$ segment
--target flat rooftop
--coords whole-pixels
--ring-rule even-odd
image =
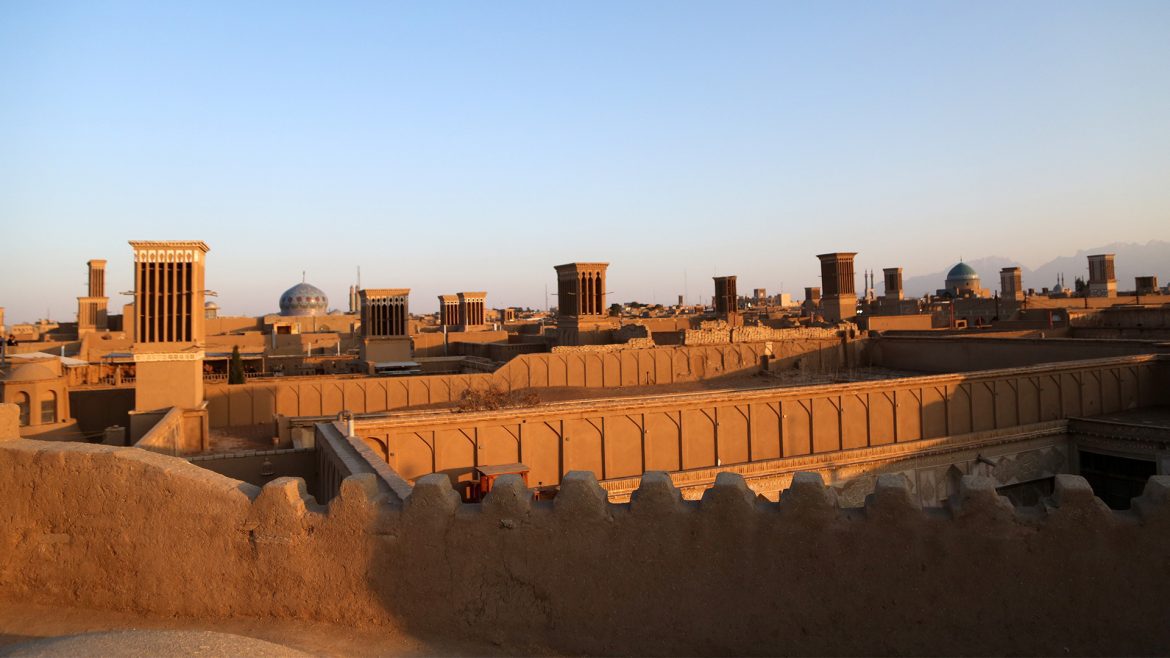
[[[874,367],[862,367],[829,372],[801,372],[792,370],[769,373],[743,373],[694,381],[636,386],[610,387],[558,387],[525,389],[520,392],[533,394],[538,403],[565,402],[715,391],[737,391],[761,389],[786,388],[890,379],[918,376],[929,373]],[[418,411],[432,409],[446,409],[460,407],[460,402],[454,401],[407,407],[394,411]]]
[[[1156,406],[1101,415],[1093,416],[1087,420],[1121,423],[1170,430],[1170,406]]]

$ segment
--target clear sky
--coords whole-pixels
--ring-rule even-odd
[[[411,287],[413,311],[433,311],[437,293],[487,289],[490,306],[543,304],[546,284],[555,292],[553,265],[571,261],[609,261],[612,299],[670,302],[687,287],[691,301],[710,297],[712,274],[739,274],[740,289],[798,290],[818,283],[817,252],[859,251],[858,269],[903,266],[907,276],[944,269],[962,256],[1009,256],[1029,266],[1107,242],[1170,239],[1170,1],[1020,2],[433,2],[71,2],[5,0],[0,6],[0,299],[11,323],[44,316],[73,321],[89,257],[110,260],[108,291],[130,289],[130,239],[202,239],[210,245],[208,282],[226,314],[269,313],[303,271],[342,308],[357,265],[369,287]]]

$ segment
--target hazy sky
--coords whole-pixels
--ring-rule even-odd
[[[210,245],[208,280],[226,314],[274,312],[280,291],[300,280],[302,270],[342,308],[357,265],[369,287],[411,287],[413,311],[433,311],[437,293],[487,289],[489,306],[543,305],[546,284],[555,292],[553,265],[574,260],[609,262],[612,299],[670,302],[688,285],[691,301],[710,297],[712,274],[738,274],[741,292],[757,287],[793,292],[818,283],[817,252],[859,251],[858,270],[902,265],[907,276],[944,269],[960,257],[1008,256],[1030,266],[1106,242],[1170,239],[1170,2],[705,2],[133,2],[6,0],[0,6],[0,296],[11,322],[44,316],[73,321],[89,257],[109,259],[109,291],[130,289],[130,239],[202,239]]]

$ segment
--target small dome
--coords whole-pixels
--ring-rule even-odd
[[[301,282],[295,285],[281,295],[279,304],[281,316],[311,316],[326,315],[328,306],[328,298],[323,291],[313,285]]]
[[[211,309],[218,310],[219,306],[214,302],[210,301],[205,303],[205,309]]]
[[[21,364],[14,367],[0,378],[6,381],[13,382],[26,382],[52,380],[57,379],[60,375],[44,360],[40,362],[34,361]]]

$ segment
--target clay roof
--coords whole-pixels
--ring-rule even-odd
[[[70,367],[74,367],[88,365],[87,361],[80,359],[52,354],[40,351],[16,354],[9,354],[8,358],[13,361],[30,361],[53,360],[59,360],[63,366]]]
[[[16,365],[0,376],[0,380],[11,382],[41,381],[58,379],[59,375],[52,368],[45,364],[37,362],[29,362]]]

